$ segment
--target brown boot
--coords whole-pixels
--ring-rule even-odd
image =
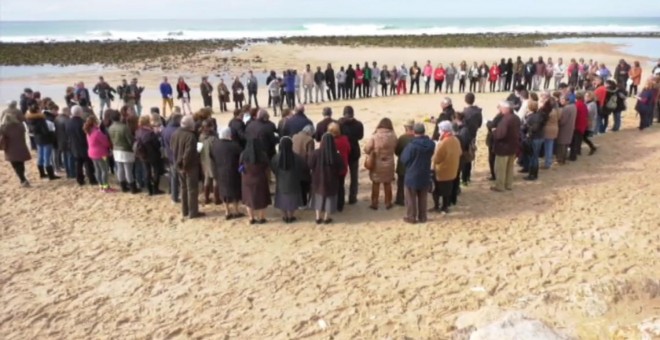
[[[379,202],[379,194],[380,184],[378,183],[372,182],[372,186],[371,203],[370,207],[373,211],[378,209]]]
[[[212,187],[207,185],[205,185],[204,188],[204,201],[206,205],[210,204],[211,202],[210,198]]]
[[[384,188],[385,204],[386,209],[389,210],[393,207],[392,201],[393,199],[392,188],[392,184],[391,182],[389,183],[385,183],[383,184]]]

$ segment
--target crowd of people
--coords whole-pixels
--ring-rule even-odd
[[[176,90],[188,98],[167,117],[158,107],[151,108],[149,115],[140,115],[139,95],[143,90],[135,80],[116,92],[100,80],[92,92],[107,95],[133,93],[119,110],[111,109],[108,101],[97,117],[89,105],[89,94],[82,84],[62,109],[52,100],[26,89],[19,102],[11,102],[2,115],[0,128],[1,146],[24,188],[31,186],[25,174],[25,162],[31,159],[30,145],[36,150],[40,178],[57,180],[62,173],[82,185],[98,186],[103,193],[121,192],[135,194],[145,191],[149,196],[162,195],[160,178],[168,174],[170,199],[180,204],[183,216],[194,218],[203,217],[198,200],[201,195],[205,204],[223,205],[227,220],[248,216],[250,224],[266,224],[265,209],[271,205],[280,210],[285,223],[296,222],[298,209],[315,210],[317,224],[331,224],[334,214],[357,202],[359,168],[367,168],[371,185],[370,209],[379,210],[382,187],[384,208],[389,210],[396,205],[406,206],[405,223],[422,223],[428,220],[427,211],[448,214],[451,206],[457,204],[462,185],[469,186],[477,147],[477,135],[483,124],[482,108],[477,106],[475,92],[464,95],[465,107],[458,112],[449,97],[443,98],[441,114],[428,120],[434,125],[433,133],[427,133],[425,122],[406,121],[403,135],[398,136],[390,118],[382,118],[374,131],[367,136],[351,105],[345,106],[341,118],[335,119],[330,108],[323,108],[323,119],[315,125],[307,116],[298,95],[286,96],[293,109],[282,109],[280,122],[275,123],[266,109],[256,107],[256,78],[250,73],[248,105],[235,107],[232,118],[226,127],[219,126],[213,116],[211,93],[213,86],[202,81],[204,108],[194,113],[190,110],[189,87],[180,78]],[[556,91],[541,90],[550,86],[547,78],[549,59],[540,70],[541,57],[530,79],[522,72],[519,80],[516,61],[511,83],[507,63],[503,62],[505,73],[498,74],[499,90],[514,89],[498,106],[498,114],[486,123],[486,139],[493,192],[513,190],[513,176],[516,160],[527,181],[538,180],[540,170],[578,160],[584,142],[589,148],[589,156],[598,150],[590,137],[607,132],[610,115],[614,121],[611,131],[619,131],[629,92],[637,89],[624,87],[632,71],[623,60],[611,80],[601,74],[574,78],[575,61],[567,66],[568,82],[555,82]],[[349,68],[360,77],[342,81],[339,98],[377,95],[376,86],[363,80],[381,79],[388,67],[379,68],[374,62],[371,66]],[[658,104],[660,76],[647,80],[637,97],[635,110],[640,114],[640,131],[650,127]],[[426,68],[399,69],[397,88],[406,91],[406,78],[419,90],[419,76],[429,74]],[[171,90],[160,86],[165,106],[172,105]],[[111,174],[116,177],[119,189],[111,188]],[[309,65],[302,79],[305,85],[311,72]],[[305,86],[305,99],[311,101],[311,89]],[[433,206],[427,210],[427,196],[431,193]],[[474,89],[483,91],[485,85],[477,82]],[[280,104],[274,91],[269,100]],[[430,92],[429,77],[425,81],[425,90]],[[323,93],[334,87],[317,91],[323,101]],[[448,77],[446,91],[452,90]],[[552,69],[563,63],[560,58]],[[388,93],[384,85],[381,95]]]

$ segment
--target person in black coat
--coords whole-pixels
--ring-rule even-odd
[[[55,159],[55,166],[60,168],[63,167],[66,171],[67,178],[75,178],[75,164],[69,148],[69,137],[66,131],[66,126],[70,118],[70,109],[65,107],[55,119],[54,124],[55,124],[57,145]]]
[[[283,128],[284,136],[292,137],[296,134],[303,130],[307,125],[313,125],[312,121],[307,117],[305,113],[305,109],[303,105],[297,105],[295,112],[287,121]]]
[[[320,143],[322,136],[327,132],[328,128],[328,127],[331,123],[336,122],[332,117],[332,112],[331,108],[327,107],[323,109],[322,114],[324,118],[324,119],[319,122],[316,126],[314,137],[315,140]]]
[[[228,127],[230,128],[232,140],[238,143],[241,149],[244,148],[246,141],[245,135],[246,125],[243,120],[243,111],[237,108],[234,112],[234,118],[229,122]]]
[[[94,174],[94,167],[92,162],[88,155],[88,147],[86,135],[83,130],[84,122],[82,116],[84,114],[82,106],[72,106],[72,117],[67,123],[66,128],[66,132],[69,137],[69,148],[75,161],[77,182],[81,186],[85,184],[85,174],[86,174],[90,185],[94,186],[98,184]]]
[[[509,91],[511,90],[514,68],[513,62],[511,58],[510,57],[507,61],[505,71],[506,69],[506,79],[504,91]]]
[[[54,146],[56,142],[55,127],[54,123],[43,113],[39,111],[39,107],[36,103],[32,103],[28,108],[28,111],[25,117],[30,131],[33,134],[35,143],[37,147],[38,159],[37,165],[41,178],[48,178],[52,180],[60,179],[54,173],[54,169],[52,163],[52,154]]]
[[[230,128],[222,128],[219,133],[219,139],[214,140],[211,146],[210,155],[213,164],[214,178],[217,182],[219,189],[219,195],[225,206],[225,218],[228,220],[236,218],[244,217],[245,215],[239,212],[239,203],[242,198],[241,173],[239,172],[240,162],[239,162],[242,149],[237,142],[232,139],[232,132]]]
[[[336,88],[335,83],[335,73],[331,65],[332,64],[328,64],[325,73],[326,88],[328,101],[329,100],[336,100],[337,98]]]
[[[277,127],[273,123],[269,121],[269,115],[265,109],[261,109],[257,115],[257,119],[252,121],[247,125],[245,135],[247,140],[254,139],[259,140],[260,144],[268,159],[271,159],[276,153],[276,149],[279,139],[277,136]]]
[[[355,71],[352,66],[353,65],[349,64],[347,69],[346,70],[346,79],[345,86],[347,97],[350,99],[355,99],[355,93],[354,82],[356,75]]]
[[[349,195],[348,204],[351,205],[357,203],[358,180],[359,170],[359,161],[361,154],[359,143],[364,137],[364,127],[361,122],[354,118],[354,109],[350,106],[346,106],[344,109],[343,116],[339,121],[341,130],[341,134],[346,136],[349,140],[351,148],[351,151],[348,159],[350,176]]]
[[[144,176],[143,180],[147,188],[149,196],[159,195],[165,193],[159,189],[161,169],[163,169],[160,138],[153,129],[151,125],[151,116],[141,116],[139,120],[139,127],[135,134],[135,144],[134,148],[136,157],[141,161],[144,166]]]

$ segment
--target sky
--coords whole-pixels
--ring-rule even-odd
[[[0,21],[55,20],[167,19],[266,18],[325,18],[360,17],[364,18],[465,17],[503,17],[630,16],[660,17],[660,0],[598,0],[596,9],[593,1],[559,0],[542,1],[526,0],[403,0],[332,0],[328,1],[314,0],[134,0],[116,2],[105,0],[0,0]]]

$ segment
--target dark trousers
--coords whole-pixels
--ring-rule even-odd
[[[405,196],[406,216],[409,221],[416,221],[422,223],[427,222],[427,199],[429,188],[419,189],[414,189],[409,187],[405,187]]]
[[[477,91],[479,80],[478,78],[470,78],[469,91],[473,93]]]
[[[353,92],[351,98],[354,99],[357,97],[362,98],[362,84],[355,84],[355,87]]]
[[[330,82],[326,84],[326,88],[327,96],[328,100],[336,100],[337,98],[337,96],[335,84],[334,82]]]
[[[251,92],[253,93],[248,93],[248,105],[252,107],[252,100],[254,97],[254,107],[259,107],[257,99],[257,93],[255,92]]]
[[[418,94],[419,92],[419,78],[413,79],[412,77],[410,83],[411,83],[410,88],[410,89],[409,93],[411,94],[413,93],[413,89],[416,85],[417,89],[416,88]]]
[[[449,201],[450,201],[450,204],[455,205],[457,204],[457,200],[460,193],[460,177],[458,172],[457,175],[453,182],[451,193]]]
[[[25,176],[25,162],[11,162],[11,165],[15,173],[19,179],[21,183],[23,183],[27,181],[26,177]]]
[[[353,161],[349,161],[350,182],[349,189],[349,204],[357,202],[358,183],[359,169],[359,160],[355,160]]]
[[[227,102],[220,99],[219,100],[220,106],[220,110],[221,112],[225,112],[228,111],[227,106]]]
[[[301,186],[302,202],[303,206],[307,206],[309,202],[310,198],[311,184],[311,182],[305,181],[301,181]]]
[[[366,80],[365,78],[363,86],[362,98],[363,97],[365,98],[370,97],[370,80]]]
[[[631,97],[634,95],[636,96],[638,92],[638,85],[632,84],[631,84],[628,92]]]
[[[530,91],[532,90],[532,76],[525,76],[524,79],[524,84],[527,90]]]
[[[402,205],[401,206],[405,204],[405,192],[406,188],[404,186],[404,182],[405,176],[399,175],[397,173],[397,189],[395,199],[395,204],[400,205]]]
[[[572,161],[576,161],[581,149],[582,143],[584,137],[583,134],[577,131],[574,131],[574,132],[571,144],[570,151],[569,159]]]
[[[170,185],[170,196],[172,201],[174,202],[178,202],[179,200],[179,190],[180,188],[178,172],[176,166],[177,165],[170,165],[169,167]]]
[[[495,161],[495,154],[492,148],[489,148],[488,151],[488,158],[489,168],[491,176],[491,179],[495,179],[496,178],[495,173],[495,165],[494,167]]]
[[[388,95],[387,90],[388,88],[387,83],[382,83],[381,86],[381,94],[382,96],[386,96]]]
[[[435,84],[434,93],[438,92],[442,92],[443,80],[435,80]]]
[[[340,99],[345,99],[347,98],[346,93],[346,88],[344,83],[339,83],[337,89],[337,97]]]
[[[461,174],[462,182],[466,183],[471,181],[472,162],[466,162],[462,164],[462,169]]]
[[[425,94],[426,94],[430,93],[430,77],[428,77],[425,82]]]
[[[507,75],[505,83],[505,87],[504,90],[506,91],[510,91],[512,83],[512,77]]]
[[[78,184],[83,185],[85,184],[85,173],[87,176],[90,185],[96,185],[97,183],[94,173],[95,173],[93,163],[89,157],[79,157],[75,159],[76,169],[76,177]]]
[[[433,195],[434,209],[448,210],[451,203],[451,199],[453,187],[453,180],[449,181],[434,181],[434,188]],[[451,190],[444,190],[450,185],[452,186]]]
[[[212,96],[203,96],[203,103],[204,107],[207,107],[212,108]]]
[[[345,85],[345,89],[346,93],[345,99],[354,99],[355,97],[355,89],[354,84],[350,83],[348,83]]]
[[[463,77],[462,79],[459,79],[459,81],[458,92],[461,93],[465,91],[465,85],[466,81]]]
[[[345,204],[345,176],[340,176],[339,181],[338,193],[337,204],[337,211],[342,212],[344,208]]]
[[[199,212],[198,198],[199,192],[199,172],[197,168],[193,169],[193,170],[185,172],[179,172],[179,177],[182,208],[182,212],[183,216],[196,216]]]
[[[158,190],[160,181],[161,165],[160,163],[143,162],[144,170],[144,182],[150,192],[154,192]]]

